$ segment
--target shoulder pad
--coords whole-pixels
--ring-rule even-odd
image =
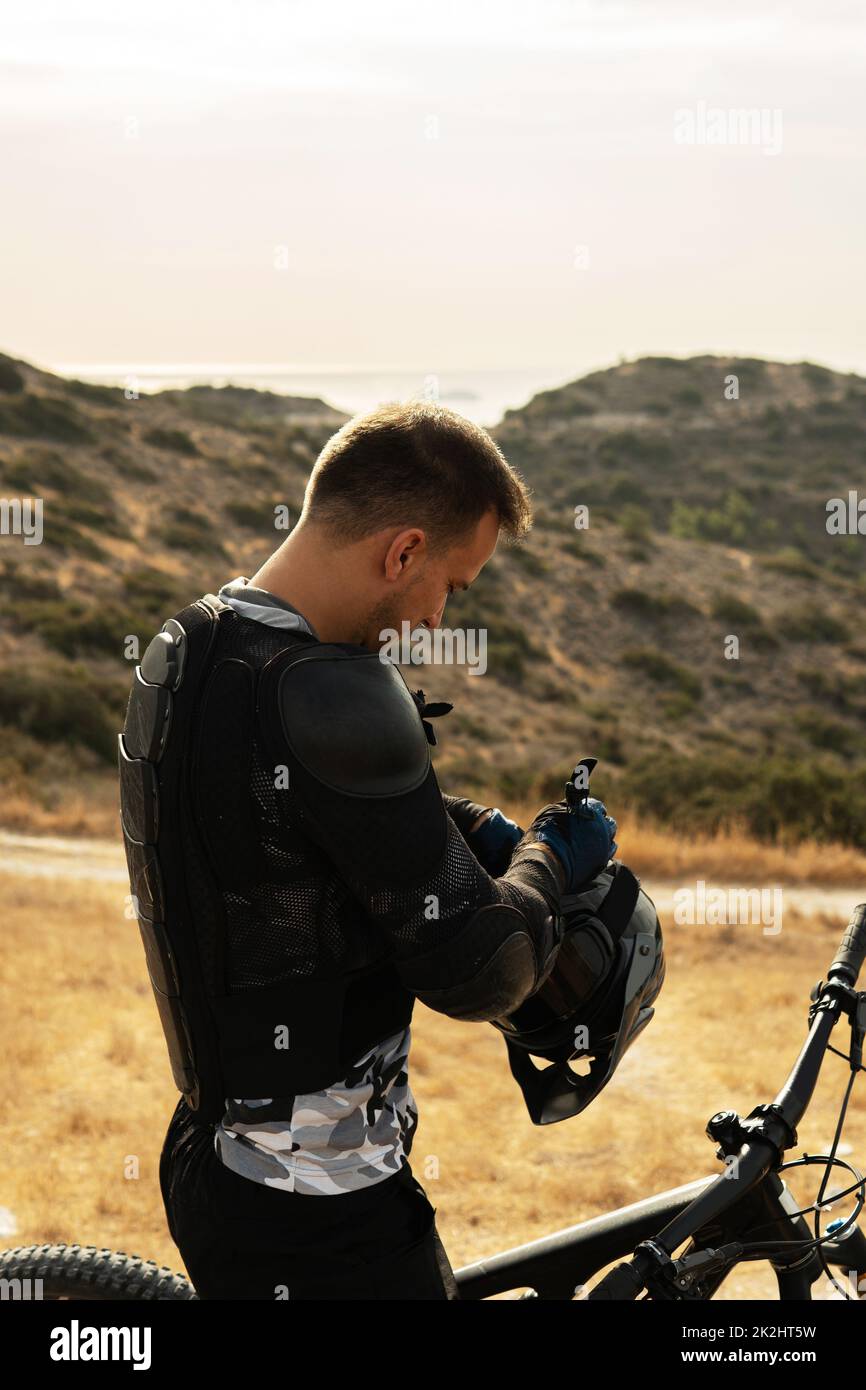
[[[228,605],[216,595],[206,594],[203,598],[183,609],[177,616],[166,621],[161,630],[149,643],[140,662],[141,678],[150,685],[166,687],[170,690],[177,690],[181,684],[186,663],[189,643],[188,630],[191,624],[198,625],[203,617],[213,621]]]
[[[424,782],[430,769],[429,746],[417,705],[397,667],[364,648],[354,649],[348,645],[323,644],[294,651],[289,662],[281,663],[277,679],[276,702],[281,732],[295,758],[317,782],[333,790],[359,796],[396,796],[412,791]]]
[[[181,624],[171,618],[151,641],[143,654],[140,664],[141,676],[148,684],[167,687],[171,690],[178,689],[182,680],[186,661],[187,645],[186,634]]]

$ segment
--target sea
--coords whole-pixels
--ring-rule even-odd
[[[424,399],[436,400],[488,429],[499,423],[507,410],[522,407],[538,392],[565,384],[582,374],[582,370],[551,367],[543,368],[430,371],[399,368],[317,367],[271,365],[181,364],[160,365],[148,364],[57,364],[53,369],[59,374],[101,384],[129,387],[142,394],[197,385],[250,387],[293,396],[318,398],[348,415],[366,412],[385,402]]]

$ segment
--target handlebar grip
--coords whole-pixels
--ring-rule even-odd
[[[856,985],[860,971],[866,958],[866,904],[859,904],[854,910],[829,972],[829,977],[839,973],[844,976],[848,984],[852,986]]]
[[[601,1300],[634,1301],[642,1291],[644,1286],[631,1264],[619,1264],[613,1268],[587,1296],[587,1301],[595,1299]]]

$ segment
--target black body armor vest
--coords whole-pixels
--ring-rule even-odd
[[[121,821],[133,900],[176,1086],[201,1124],[222,1120],[226,1097],[266,1099],[272,1103],[256,1113],[263,1119],[284,1114],[289,1097],[321,1090],[346,1076],[362,1054],[410,1023],[415,996],[401,984],[393,960],[393,947],[340,880],[321,847],[305,832],[303,811],[281,785],[273,746],[257,705],[264,669],[279,654],[281,667],[325,649],[311,634],[270,627],[246,618],[209,593],[164,624],[136,667],[119,748]]]

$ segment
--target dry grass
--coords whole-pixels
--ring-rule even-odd
[[[0,819],[0,824],[6,830],[29,835],[63,835],[89,837],[116,837],[119,833],[118,789],[116,777],[97,776],[86,779],[84,787],[80,782],[72,785],[56,784],[52,786],[52,805],[42,805],[23,785],[4,796]]]
[[[820,845],[809,842],[788,846],[765,844],[740,830],[686,839],[673,836],[669,830],[625,814],[618,817],[618,856],[640,875],[670,881],[697,875],[715,883],[729,881],[733,875],[747,882],[835,885],[866,883],[866,853],[845,845]],[[17,833],[93,837],[119,842],[118,792],[115,777],[95,777],[83,787],[77,784],[57,787],[55,804],[45,809],[23,789],[6,796],[0,811],[0,827]],[[521,803],[501,807],[525,828],[539,809],[538,804]],[[489,803],[502,805],[502,800],[491,793]]]
[[[866,884],[866,853],[845,845],[823,845],[807,842],[788,846],[763,843],[739,829],[713,836],[676,837],[667,829],[627,815],[620,816],[611,808],[618,822],[618,856],[639,875],[672,881],[697,875],[711,882],[727,882],[734,877],[747,882],[836,885]],[[523,826],[528,825],[538,808],[529,804],[508,812]]]
[[[775,1093],[803,1041],[809,986],[826,968],[841,931],[838,924],[788,913],[780,936],[764,936],[758,927],[665,927],[669,970],[657,1017],[602,1096],[578,1119],[541,1130],[531,1126],[507,1067],[503,1041],[490,1026],[457,1024],[419,1006],[413,1028],[412,1083],[422,1116],[412,1155],[413,1169],[428,1191],[454,1267],[717,1169],[703,1130],[709,1115],[726,1106],[746,1112]],[[19,1230],[3,1244],[61,1241],[104,1244],[181,1266],[165,1226],[156,1174],[160,1145],[175,1099],[135,923],[124,919],[124,886],[2,876],[4,947],[0,972],[0,1042],[5,1068],[0,1204],[15,1213]],[[831,1056],[800,1137],[805,1148],[818,1152],[831,1138],[845,1078],[844,1063]],[[772,1278],[758,1266],[729,1280],[726,1296],[760,1297],[772,1293]],[[855,1165],[866,1153],[866,1130],[861,1079],[845,1131]],[[137,1160],[138,1177],[125,1176]]]

